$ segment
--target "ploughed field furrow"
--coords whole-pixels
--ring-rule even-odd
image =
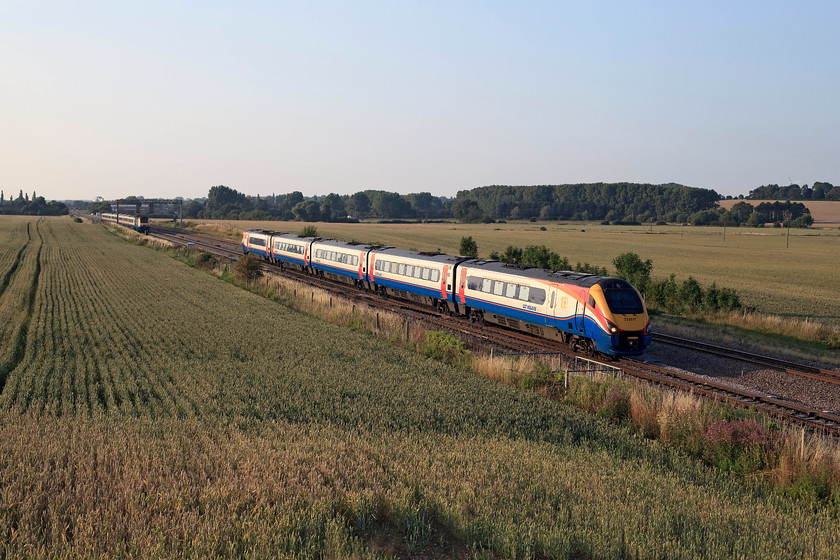
[[[4,236],[8,236],[2,246],[0,246],[0,270],[3,274],[0,284],[0,298],[6,290],[12,277],[15,273],[20,264],[23,254],[31,240],[30,227],[30,222],[24,223],[20,222],[16,227],[12,227],[2,232]]]
[[[80,245],[60,242],[61,232],[45,231],[48,237],[45,268],[38,292],[39,305],[33,309],[28,347],[30,349],[12,372],[9,389],[4,396],[7,406],[20,410],[32,410],[56,413],[105,411],[110,413],[171,412],[177,400],[165,380],[156,378],[154,365],[145,357],[155,355],[133,337],[136,322],[149,320],[142,313],[142,301],[151,295],[142,291],[143,276],[135,273],[146,268],[139,257],[125,261],[118,258],[119,253],[92,249],[90,242]],[[134,285],[125,286],[125,278],[138,277]],[[192,414],[192,405],[182,403],[182,408]]]
[[[27,340],[41,272],[41,254],[43,246],[41,235],[37,233],[25,247],[19,261],[19,266],[15,266],[15,273],[10,276],[10,281],[0,301],[0,315],[7,319],[0,328],[0,395],[4,394],[8,380],[12,373],[24,359],[27,348]],[[37,222],[33,228],[37,231]]]

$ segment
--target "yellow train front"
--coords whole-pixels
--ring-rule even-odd
[[[454,296],[460,313],[475,321],[493,323],[564,342],[576,349],[592,354],[598,352],[611,356],[641,355],[652,340],[648,315],[639,292],[625,280],[566,271],[551,271],[534,268],[523,268],[492,261],[473,260],[458,264]]]

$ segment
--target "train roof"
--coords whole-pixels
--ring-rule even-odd
[[[377,245],[373,245],[357,242],[347,242],[334,239],[324,239],[316,238],[312,240],[319,245],[325,245],[333,247],[338,247],[346,249],[361,250],[379,249],[382,246]]]
[[[284,232],[273,232],[273,235],[287,239],[309,242],[318,241],[322,238],[314,237],[306,237],[295,234]]]
[[[468,257],[447,255],[439,252],[423,252],[400,249],[392,247],[384,247],[375,250],[375,252],[399,257],[449,264],[457,264],[470,259]]]
[[[484,260],[479,259],[465,262],[464,265],[473,268],[478,268],[494,272],[514,275],[534,279],[575,285],[583,287],[591,287],[607,277],[584,273],[569,271],[553,271],[535,267],[526,267],[519,265],[512,265],[496,261]]]

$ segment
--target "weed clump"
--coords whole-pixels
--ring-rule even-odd
[[[469,367],[471,351],[467,350],[464,342],[456,337],[447,333],[439,331],[426,331],[425,340],[420,346],[420,353],[426,357],[432,358],[462,368]]]
[[[243,282],[249,283],[254,281],[261,276],[262,273],[260,267],[261,263],[259,259],[250,254],[247,254],[240,258],[233,266],[233,273],[236,278]]]
[[[202,251],[195,259],[195,267],[207,271],[214,270],[218,264],[218,260],[214,256],[208,252]]]

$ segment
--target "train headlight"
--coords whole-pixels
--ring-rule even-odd
[[[607,323],[610,333],[614,334],[618,333],[618,329],[616,325],[608,321],[607,322]]]
[[[651,324],[649,320],[645,328],[645,332],[646,334],[650,334],[651,332]]]

